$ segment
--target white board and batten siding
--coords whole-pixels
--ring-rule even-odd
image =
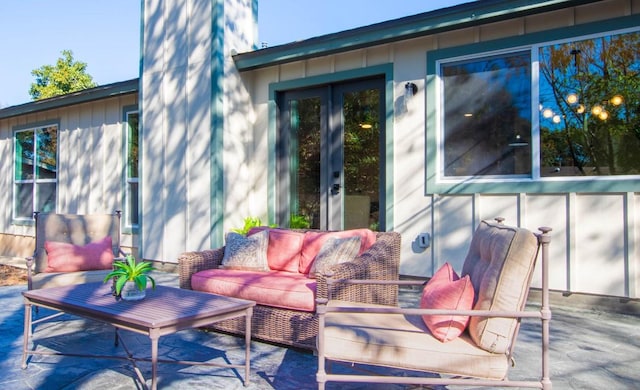
[[[505,223],[525,227],[535,231],[541,226],[553,227],[552,236],[550,274],[551,288],[560,291],[640,298],[640,258],[637,246],[640,226],[639,193],[574,193],[438,194],[429,194],[425,189],[425,166],[427,151],[424,135],[437,130],[424,125],[425,120],[436,113],[435,103],[428,100],[425,93],[427,58],[428,51],[533,33],[625,16],[640,12],[637,1],[618,0],[591,4],[544,14],[517,18],[491,24],[420,37],[253,70],[243,74],[243,78],[251,82],[254,109],[257,115],[254,127],[254,139],[263,139],[264,129],[269,125],[269,87],[273,84],[388,64],[393,65],[394,105],[403,96],[405,82],[414,82],[419,87],[406,112],[394,109],[393,128],[393,204],[386,205],[393,210],[393,230],[402,233],[401,275],[430,276],[445,262],[450,262],[460,271],[473,232],[480,220],[504,217]],[[256,145],[251,168],[257,177],[266,177],[270,144],[261,142]],[[267,182],[258,182],[251,190],[252,196],[267,198],[269,193]],[[431,246],[425,250],[416,246],[416,238],[423,232],[431,236]],[[253,210],[258,215],[268,215],[268,204],[262,203],[262,209]],[[540,281],[537,275],[532,283],[539,285]]]
[[[460,195],[452,196],[442,195],[427,197],[423,200],[430,206],[427,221],[434,221],[424,226],[425,230],[433,234],[432,247],[423,253],[416,253],[403,244],[403,260],[402,273],[410,275],[430,275],[445,262],[449,262],[459,271],[462,267],[470,236],[480,220],[501,216],[505,218],[505,224],[522,226],[536,232],[540,226],[552,227],[552,243],[550,247],[550,288],[560,291],[638,298],[639,265],[637,247],[639,219],[637,212],[640,196],[635,193],[589,194],[561,194]],[[540,286],[539,271],[534,274],[533,286]]]
[[[252,127],[250,99],[233,65],[230,53],[250,51],[256,30],[251,5],[230,0],[215,2],[200,0],[176,1],[171,0],[145,1],[143,20],[143,38],[141,80],[142,96],[141,100],[143,129],[141,170],[142,212],[143,216],[141,252],[146,259],[175,263],[182,252],[210,248],[214,245],[213,233],[225,218],[241,220],[237,215],[241,210],[247,210],[251,185],[242,176],[246,171],[247,134]]]
[[[116,210],[123,210],[124,144],[123,108],[137,104],[137,93],[120,96],[13,117],[0,120],[0,147],[3,157],[0,161],[2,172],[6,172],[2,180],[2,187],[8,190],[0,192],[0,204],[7,205],[1,209],[0,230],[5,234],[21,236],[34,236],[33,225],[13,223],[12,207],[13,183],[13,157],[3,158],[14,155],[14,129],[28,128],[32,125],[58,124],[58,142],[57,213],[86,214],[110,213]],[[131,236],[126,236],[122,245],[132,246]]]

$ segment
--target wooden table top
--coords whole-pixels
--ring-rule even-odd
[[[254,306],[256,302],[212,294],[189,290],[157,285],[155,289],[148,288],[144,299],[137,301],[116,300],[111,290],[111,284],[94,283],[67,286],[25,291],[23,295],[31,303],[53,308],[69,313],[101,320],[115,324],[124,324],[145,329],[149,329],[170,327],[182,329],[197,326],[203,321],[247,309]]]

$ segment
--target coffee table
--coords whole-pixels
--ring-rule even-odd
[[[27,369],[27,355],[60,355],[129,360],[133,363],[134,369],[144,387],[146,383],[140,371],[135,364],[136,361],[150,361],[152,366],[151,388],[155,390],[157,386],[157,362],[196,365],[218,366],[245,369],[244,385],[248,387],[250,374],[250,353],[251,319],[255,302],[206,293],[158,285],[154,290],[148,288],[146,298],[139,301],[130,301],[116,300],[109,285],[98,283],[88,283],[61,287],[48,288],[23,292],[25,304],[24,333],[22,368]],[[121,339],[118,335],[118,328],[142,334],[148,335],[151,341],[151,359],[134,358],[125,347],[128,357],[73,354],[43,351],[29,348],[29,340],[32,336],[32,306],[47,308],[110,324],[116,328],[116,346]],[[158,340],[162,336],[182,330],[205,326],[218,321],[244,316],[246,322],[245,345],[245,364],[231,364],[192,362],[158,359]]]

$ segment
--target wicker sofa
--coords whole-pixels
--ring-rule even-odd
[[[318,330],[318,317],[314,311],[295,310],[269,306],[258,303],[254,309],[252,324],[252,337],[264,341],[296,347],[315,350]],[[397,280],[399,276],[400,246],[400,234],[393,232],[378,232],[374,243],[365,251],[351,261],[331,266],[327,273],[336,278]],[[398,286],[387,285],[345,286],[333,285],[331,297],[347,301],[398,306]],[[221,248],[183,253],[178,260],[180,288],[192,289],[192,276],[198,272],[221,267],[225,246]],[[221,321],[210,326],[214,330],[235,334],[244,334],[244,318]],[[309,279],[309,283],[316,283],[315,298],[328,298],[328,289],[325,276],[321,274],[314,279]],[[316,230],[289,229],[294,232],[321,232]]]

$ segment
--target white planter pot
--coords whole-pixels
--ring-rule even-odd
[[[146,290],[139,290],[135,283],[135,282],[128,281],[124,285],[121,290],[121,299],[128,301],[136,301],[145,298],[146,294]]]

